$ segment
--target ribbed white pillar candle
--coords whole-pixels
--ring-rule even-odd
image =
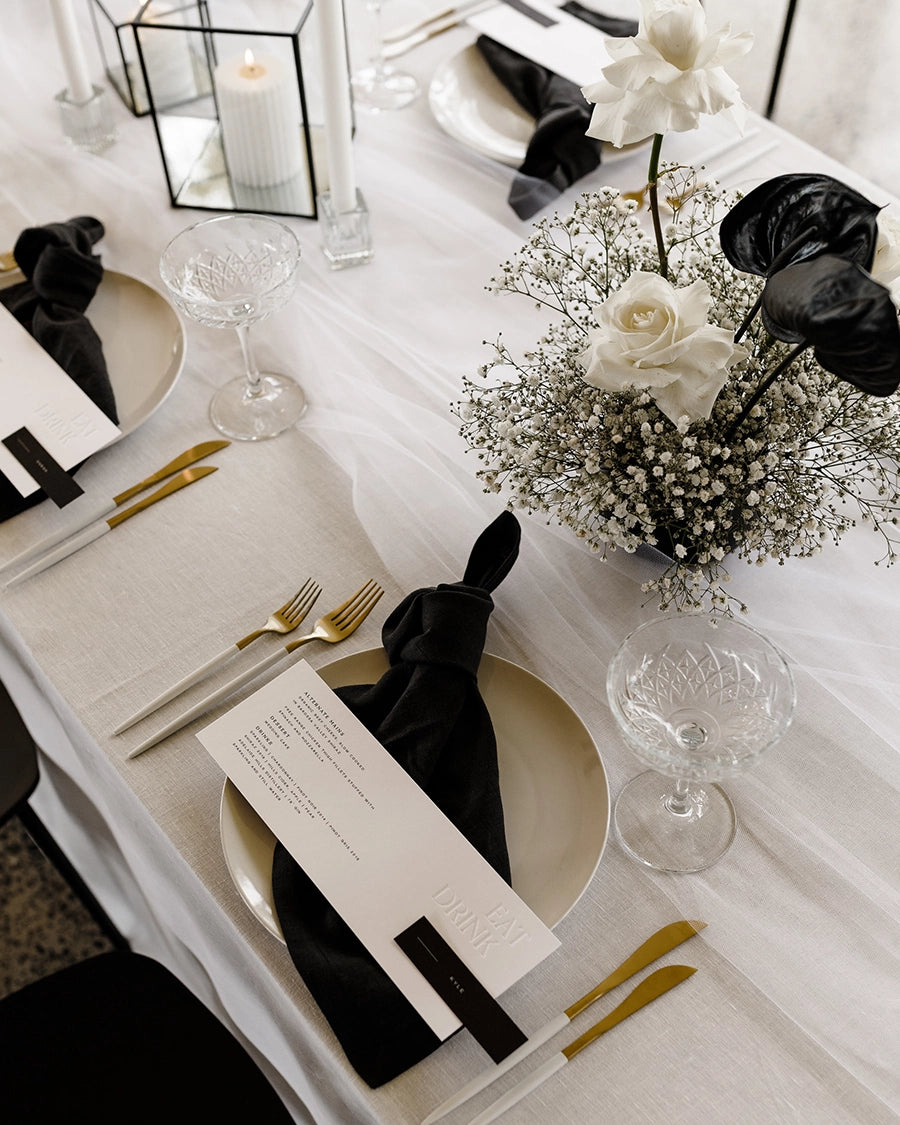
[[[300,118],[299,93],[293,73],[276,57],[266,54],[256,54],[248,49],[243,57],[237,56],[225,60],[217,66],[214,76],[225,157],[231,177],[238,182],[255,187],[266,187],[281,183],[298,174],[305,164]]]

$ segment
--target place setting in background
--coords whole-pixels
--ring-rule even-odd
[[[89,215],[24,229],[17,239],[0,276],[0,315],[4,336],[1,388],[5,437],[24,426],[41,451],[41,460],[30,465],[40,476],[39,463],[58,465],[58,479],[69,487],[55,499],[60,509],[72,505],[67,516],[93,509],[73,478],[87,457],[133,433],[165,403],[183,370],[186,348],[180,314],[156,289],[136,278],[103,268],[101,256],[95,249],[105,233],[102,223]],[[26,471],[4,449],[0,485],[0,518],[6,519],[47,498],[47,482]]]

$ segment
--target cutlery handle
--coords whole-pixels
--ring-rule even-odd
[[[280,648],[261,661],[211,693],[129,752],[127,758],[132,759],[184,727],[193,720],[204,713],[274,664],[285,655],[285,650]]]
[[[533,1034],[527,1041],[496,1065],[488,1068],[482,1072],[439,1105],[422,1121],[421,1125],[431,1125],[489,1085],[525,1058],[559,1032],[569,1025],[570,1021],[566,1013],[561,1013]]]
[[[64,541],[71,536],[115,511],[115,504],[107,501],[94,504],[92,510],[88,508],[79,509],[79,519],[47,536],[5,563],[0,568],[0,578],[9,572],[17,571],[23,566]]]
[[[66,539],[63,543],[43,555],[35,562],[16,575],[6,583],[7,588],[12,587],[52,566],[97,539],[110,530],[108,522],[101,521],[83,529],[75,535]]]
[[[236,645],[231,646],[201,666],[197,668],[145,706],[116,728],[113,733],[117,735],[123,732],[167,703],[206,677],[239,651]]]
[[[485,1110],[471,1121],[469,1125],[487,1125],[495,1120],[539,1086],[566,1064],[569,1060],[562,1053],[558,1053],[549,1059],[532,1073],[529,1077],[518,1084],[494,1102]]]

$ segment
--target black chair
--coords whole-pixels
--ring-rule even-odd
[[[53,865],[116,949],[128,950],[128,944],[28,802],[40,779],[40,772],[37,747],[4,685],[0,681],[0,827],[14,815],[35,844]]]
[[[28,985],[0,1001],[0,1114],[11,1125],[46,1125],[67,1121],[100,1125],[194,1125],[205,1121],[219,1125],[291,1125],[293,1118],[255,1062],[223,1024],[161,964],[138,953],[112,951],[85,960]]]
[[[193,1125],[207,1121],[261,1125],[290,1125],[293,1119],[262,1072],[230,1031],[166,968],[150,958],[134,953],[27,802],[40,777],[36,746],[4,686],[0,682],[0,825],[15,814],[116,946],[113,951],[90,957],[35,981],[0,1000],[0,1119],[14,1125],[44,1125],[67,1121],[106,1125]]]

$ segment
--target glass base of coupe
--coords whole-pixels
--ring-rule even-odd
[[[652,230],[637,213],[639,204],[610,188],[583,195],[570,215],[545,218],[491,284],[493,290],[520,294],[555,316],[533,347],[516,355],[499,336],[477,378],[465,380],[465,398],[456,405],[463,437],[480,458],[479,476],[489,491],[508,491],[510,506],[549,514],[600,553],[656,545],[672,562],[648,588],[664,607],[729,613],[727,556],[753,562],[816,554],[826,540],[838,541],[860,516],[880,535],[888,565],[896,558],[899,503],[900,355],[898,225],[886,211],[831,177],[809,174],[778,176],[742,197],[701,179],[692,168],[659,166],[663,134],[696,128],[701,114],[726,110],[740,118],[744,105],[722,66],[749,48],[749,37],[708,31],[700,0],[644,0],[639,34],[608,43],[614,61],[584,94],[595,106],[589,134],[622,146],[653,134],[648,185]]]

